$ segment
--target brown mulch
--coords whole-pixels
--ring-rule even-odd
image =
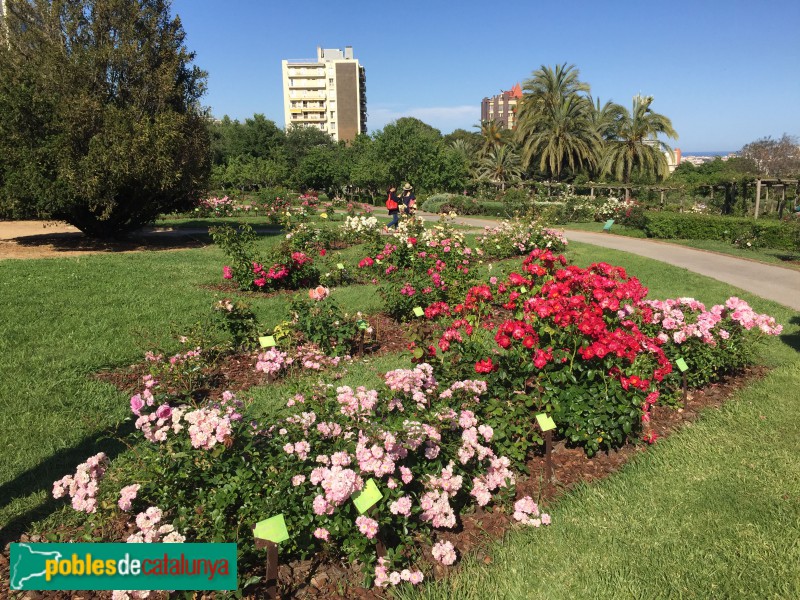
[[[252,387],[271,382],[265,374],[255,371],[256,352],[223,355],[216,363],[205,370],[206,385],[204,389],[198,390],[196,400],[220,398],[224,390],[244,391]],[[397,333],[397,323],[383,312],[365,317],[375,330],[374,339],[366,338],[364,346],[364,354],[374,356],[390,353],[398,353],[406,350],[409,342],[403,335]],[[125,368],[97,372],[95,378],[113,385],[122,391],[129,392],[140,388],[143,375],[148,373],[147,364],[138,363]],[[357,356],[359,349],[357,343],[353,349],[353,357]]]

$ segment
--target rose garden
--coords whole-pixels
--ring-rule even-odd
[[[237,541],[240,593],[258,598],[268,594],[265,552],[258,538],[278,544],[278,595],[353,597],[438,589],[434,580],[454,586],[488,556],[494,539],[510,533],[544,545],[582,482],[615,470],[632,455],[656,453],[695,399],[757,380],[774,357],[782,323],[717,285],[709,294],[638,260],[629,269],[588,246],[574,251],[564,233],[533,217],[506,220],[481,232],[469,232],[444,215],[438,222],[404,218],[398,231],[386,234],[367,206],[322,206],[314,197],[274,203],[266,219],[282,227],[263,237],[248,226],[223,224],[211,231],[215,247],[185,252],[198,273],[186,285],[195,298],[170,320],[159,316],[163,331],[144,333],[130,367],[116,361],[90,377],[120,403],[109,410],[126,424],[113,433],[119,447],[112,454],[92,452],[52,484],[52,497],[70,504],[30,526],[21,539],[134,542]],[[147,275],[156,287],[167,274],[156,270]],[[114,597],[148,597],[148,592],[114,592]],[[648,291],[672,289],[671,297]]]

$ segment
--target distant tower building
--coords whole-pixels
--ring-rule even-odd
[[[360,133],[367,133],[366,89],[365,70],[353,56],[352,46],[346,46],[345,50],[317,48],[317,59],[291,59],[282,61],[285,123],[286,129],[295,126],[319,128],[332,136],[334,140],[352,140]]]
[[[508,91],[503,91],[502,93],[491,98],[483,98],[481,105],[481,121],[495,121],[501,124],[506,129],[514,129],[516,126],[516,116],[517,104],[522,98],[522,92],[519,82]]]

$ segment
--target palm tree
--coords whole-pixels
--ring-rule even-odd
[[[496,184],[500,185],[503,192],[507,183],[519,181],[523,172],[518,154],[514,151],[510,145],[502,145],[490,149],[485,156],[481,158],[477,165],[476,172],[479,178],[484,179]]]
[[[573,171],[596,165],[601,139],[593,124],[591,113],[592,105],[585,95],[589,90],[589,85],[579,80],[579,71],[572,65],[561,64],[552,69],[543,65],[523,86],[525,92],[518,114],[517,137],[522,149],[522,161],[525,168],[538,160],[538,168],[559,180],[566,166]]]
[[[485,120],[480,123],[481,146],[479,151],[479,155],[484,156],[492,149],[503,145],[507,140],[508,135],[500,123],[493,120]]]
[[[611,139],[615,139],[618,133],[626,112],[624,107],[609,100],[601,106],[600,98],[594,99],[589,94],[588,99],[591,105],[590,120],[601,141],[595,167],[591,169],[590,175],[593,179],[601,175],[599,168],[605,147],[606,142]]]
[[[654,175],[660,180],[669,174],[667,154],[672,156],[673,152],[670,146],[658,139],[658,135],[661,134],[676,140],[679,136],[672,126],[670,119],[649,109],[654,97],[649,96],[643,97],[638,95],[634,97],[631,113],[625,109],[617,131],[613,139],[608,140],[601,164],[602,173],[612,173],[619,180],[626,184],[630,183],[631,175],[635,169]],[[626,188],[626,199],[629,198],[630,189]]]

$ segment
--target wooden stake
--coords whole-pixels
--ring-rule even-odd
[[[382,558],[386,556],[386,548],[381,536],[379,528],[375,538],[376,554],[378,558]],[[379,512],[376,504],[369,512],[371,517],[377,522],[379,522]]]
[[[545,474],[548,487],[553,485],[554,477],[554,470],[552,456],[552,430],[544,431],[545,443]]]
[[[278,558],[278,547],[276,543],[258,538],[255,538],[255,546],[258,548],[267,548],[266,582],[266,598],[273,600],[277,599]]]
[[[365,331],[364,329],[360,329],[359,351],[359,354],[362,358],[364,354],[364,347]]]
[[[682,377],[683,399],[684,403],[687,399],[688,392],[688,388],[687,377],[686,372],[682,372]]]

